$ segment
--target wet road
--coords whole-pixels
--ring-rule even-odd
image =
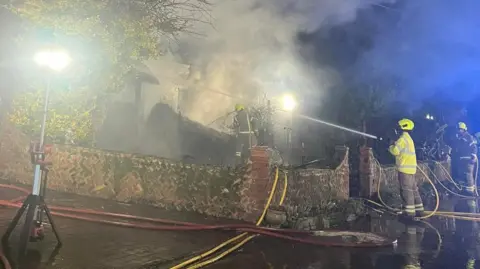
[[[395,248],[371,249],[361,249],[323,248],[297,244],[275,239],[259,237],[234,254],[208,267],[217,269],[272,268],[326,269],[427,268],[480,268],[480,262],[475,266],[475,261],[478,257],[477,230],[468,222],[458,222],[446,225],[445,221],[431,220],[433,224],[443,236],[443,245],[439,248],[437,231],[426,225],[405,225],[386,216],[356,225],[356,230],[379,232],[398,239],[398,244]],[[72,269],[101,269],[168,268],[191,254],[210,248],[235,234],[228,232],[158,232],[129,229],[55,217],[64,245],[51,263],[45,268]],[[97,209],[114,212],[205,223],[219,222],[226,223],[233,221],[214,219],[191,213],[170,212],[147,206],[120,204],[108,201],[58,193],[49,193],[49,204]],[[43,242],[31,244],[28,259],[29,263],[26,268],[40,268],[40,261],[47,262],[55,244],[53,236],[47,226],[47,238]],[[4,227],[16,211],[12,209],[0,209],[0,222]],[[0,197],[7,200],[16,197],[12,191],[0,190]],[[18,237],[18,233],[12,235],[12,249],[15,249],[15,241]]]

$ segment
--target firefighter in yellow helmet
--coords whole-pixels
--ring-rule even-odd
[[[246,108],[241,104],[236,104],[235,107],[235,111],[238,112],[243,110]]]
[[[477,160],[477,140],[473,136],[468,133],[467,125],[463,122],[459,122],[457,127],[457,132],[454,140],[452,144],[452,154],[451,158],[452,168],[452,175],[455,181],[456,181],[463,187],[465,194],[469,195],[473,195],[475,191],[474,172],[474,167]]]
[[[424,208],[415,177],[417,166],[417,162],[414,142],[409,134],[414,128],[414,122],[408,119],[402,119],[397,123],[401,133],[399,137],[389,148],[390,153],[395,156],[396,162],[396,166],[398,173],[398,177],[401,189],[401,195],[403,207],[403,214],[412,219],[416,216],[423,216]]]

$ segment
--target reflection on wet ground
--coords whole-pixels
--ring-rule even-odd
[[[433,218],[428,224],[420,223],[407,225],[399,222],[396,218],[387,214],[382,215],[374,214],[370,220],[361,220],[351,228],[361,231],[370,231],[383,234],[398,239],[397,246],[377,249],[324,248],[292,243],[286,241],[264,237],[259,237],[235,253],[208,267],[220,269],[250,268],[281,269],[351,269],[402,268],[406,269],[423,268],[448,269],[459,268],[480,268],[479,255],[477,239],[478,229],[473,222]],[[167,268],[181,261],[193,253],[197,253],[212,247],[235,234],[231,232],[156,232],[122,228],[60,218],[56,217],[56,221],[65,244],[46,268],[77,269],[92,269]],[[108,201],[50,192],[49,204],[100,209],[108,211],[205,223],[228,222],[232,221],[209,218],[197,214],[170,212],[151,207],[113,203]],[[32,243],[23,268],[41,268],[41,263],[46,263],[55,245],[53,235],[49,234],[47,228],[47,239],[40,243]],[[444,211],[468,211],[465,199],[442,204]],[[15,211],[11,209],[1,209],[0,214],[0,223],[5,226]],[[5,199],[13,198],[14,194],[0,189],[0,196]],[[12,250],[15,250],[15,240],[19,234],[13,234]],[[438,240],[442,240],[441,247]]]

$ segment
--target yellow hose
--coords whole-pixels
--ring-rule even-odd
[[[419,218],[420,219],[426,219],[436,214],[437,210],[438,211],[440,199],[439,198],[439,194],[437,189],[432,181],[428,175],[418,166],[417,166],[418,168],[428,181],[432,187],[435,193],[436,199],[436,205],[434,210],[426,215]]]
[[[478,156],[475,160],[476,171],[475,174],[474,181],[475,193],[478,198],[479,195],[477,183],[478,175],[479,168],[478,161]]]
[[[379,175],[380,173],[379,179],[377,185],[377,195],[383,207],[387,208],[388,210],[396,212],[401,210],[400,209],[396,209],[387,205],[383,200],[381,196],[381,190],[380,192],[381,187],[382,175],[382,168],[379,162],[375,159],[376,164],[379,169]],[[368,200],[371,202],[378,205],[378,203]]]
[[[439,199],[439,194],[437,189],[432,181],[426,173],[418,166],[417,167],[421,172],[430,184],[432,187],[435,193],[436,201],[435,209],[433,211],[429,211],[429,213],[425,216],[419,217],[419,219],[426,219],[434,215],[437,211],[439,207],[440,200]],[[380,172],[380,177],[378,181],[377,188],[377,195],[379,199],[379,200],[383,206],[391,211],[400,211],[400,209],[398,209],[388,206],[383,200],[381,196],[381,191],[380,191],[382,176],[382,169],[380,164],[379,164],[377,160],[375,160]],[[379,204],[372,201],[369,201],[374,203],[378,205]]]
[[[240,239],[246,235],[248,233],[243,233],[226,241],[222,243],[208,251],[192,258],[188,260],[170,268],[171,269],[175,269],[182,268],[192,263],[204,258],[208,256],[227,245]]]
[[[188,267],[188,269],[195,269],[200,268],[215,262],[219,260],[227,255],[241,247],[255,237],[257,236],[255,235],[251,235],[242,241],[231,248],[227,250],[215,257],[207,260],[205,261],[192,266]]]
[[[439,195],[437,189],[432,181],[420,167],[418,167],[421,172],[425,177],[428,181],[434,190],[436,198],[436,205],[434,211],[423,211],[429,214],[418,219],[425,219],[434,216],[434,215],[448,218],[452,218],[456,219],[474,221],[480,221],[480,214],[478,213],[458,212],[454,212],[438,211],[439,205]],[[366,201],[380,207],[383,207],[392,211],[397,211],[398,209],[393,208],[387,205],[383,200],[381,196],[380,187],[382,176],[381,167],[377,160],[377,164],[380,170],[380,178],[378,184],[377,190],[377,194],[381,204],[368,199]],[[473,198],[471,197],[462,195],[455,193],[451,191],[445,186],[443,184],[436,176],[430,168],[428,168],[432,173],[437,180],[445,189],[458,196],[468,198]]]
[[[436,214],[436,216],[440,216],[442,217],[458,219],[462,220],[466,220],[480,222],[480,217],[478,218],[472,217],[468,217],[456,215],[440,214]]]
[[[475,194],[477,197],[480,196],[478,190],[477,184],[478,178],[479,165],[478,164],[478,159],[479,158],[475,159],[475,165],[476,169],[474,178]],[[445,172],[448,177],[447,177],[451,183],[453,183],[458,190],[462,190],[458,183],[455,182],[450,174],[443,165],[442,165],[438,162],[434,162],[441,165],[440,166],[444,172]],[[444,186],[442,187],[444,187],[451,193],[458,196],[468,198],[469,196],[462,195],[451,191],[447,188]]]
[[[258,220],[256,224],[256,226],[259,226],[262,222],[269,208],[275,192],[278,181],[279,175],[279,170],[277,166],[276,170],[275,177],[270,194],[261,216]]]
[[[177,269],[182,268],[189,265],[210,255],[216,252],[227,245],[236,241],[242,238],[249,233],[243,233],[226,241],[220,244],[214,248],[204,253],[194,257],[169,269]],[[188,269],[195,268],[199,268],[212,263],[222,258],[235,250],[239,248],[256,236],[254,235],[248,237],[236,245],[213,258],[209,259],[205,261],[192,266],[188,267]],[[262,213],[255,226],[259,226],[262,222],[269,208],[275,192],[278,181],[279,175],[279,170],[277,166],[275,174],[275,177],[271,191],[266,204]],[[282,195],[282,201],[284,198]]]
[[[284,174],[284,186],[281,198],[279,204],[280,206],[284,204],[283,203],[287,193],[288,183],[288,176],[286,172]]]
[[[448,192],[456,196],[464,198],[471,198],[471,196],[468,196],[464,195],[451,191],[448,187],[444,185],[440,179],[438,179],[438,178],[432,170],[427,166],[427,170],[428,168],[429,170],[435,178],[438,183]],[[447,170],[446,172],[449,177],[451,177]]]
[[[439,215],[449,215],[466,216],[479,216],[480,218],[480,214],[478,213],[461,212],[455,212],[441,211],[437,211],[436,214]],[[430,211],[424,211],[427,212],[432,212]]]
[[[461,191],[462,189],[462,188],[459,184],[454,181],[449,171],[439,162],[433,162],[436,164],[440,166],[443,171],[447,176],[447,178],[457,189]],[[432,174],[434,174],[433,172],[432,170]],[[431,170],[430,167],[429,169]]]

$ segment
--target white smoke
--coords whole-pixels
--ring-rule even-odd
[[[192,65],[189,76],[179,88],[189,88],[183,93],[189,97],[181,103],[181,110],[184,115],[203,124],[207,124],[233,110],[235,103],[252,103],[260,96],[266,95],[270,100],[287,92],[303,96],[318,96],[336,82],[337,76],[332,75],[329,70],[322,70],[309,66],[299,57],[296,42],[296,36],[299,31],[312,31],[318,28],[345,23],[354,20],[359,9],[368,8],[373,5],[389,1],[343,0],[215,0],[212,6],[212,25],[200,24],[196,30],[205,37],[184,36],[180,39],[178,52],[187,64]]]

